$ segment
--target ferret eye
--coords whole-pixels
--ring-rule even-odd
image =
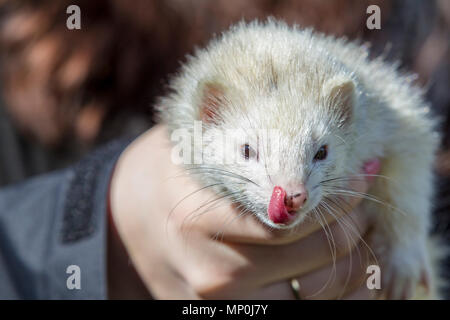
[[[244,144],[243,146],[242,144],[241,150],[242,156],[247,160],[251,159],[256,157],[256,153],[253,148],[248,145],[250,144]]]
[[[327,157],[328,149],[327,145],[322,145],[324,146],[321,146],[314,157],[314,161],[318,161],[323,160]]]

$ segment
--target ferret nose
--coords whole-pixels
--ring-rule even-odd
[[[303,184],[299,185],[292,191],[286,193],[285,200],[285,205],[288,211],[296,211],[303,207],[306,201],[307,201],[308,195],[307,191]]]

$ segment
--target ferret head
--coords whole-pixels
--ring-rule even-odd
[[[264,224],[274,228],[291,228],[304,220],[307,215],[317,208],[327,194],[327,182],[343,175],[347,165],[352,161],[348,157],[352,144],[354,109],[357,99],[355,79],[334,61],[322,53],[307,51],[293,41],[287,41],[284,34],[278,34],[271,31],[263,38],[260,33],[238,37],[228,36],[193,57],[172,85],[174,93],[162,101],[164,117],[172,129],[189,128],[193,133],[194,121],[201,121],[202,140],[191,143],[195,152],[202,155],[200,163],[192,164],[190,172],[197,173],[203,184],[214,187],[219,197],[227,197],[238,203],[243,212],[255,214]]]

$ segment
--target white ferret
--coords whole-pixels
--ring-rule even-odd
[[[368,49],[357,43],[324,35],[311,30],[288,26],[284,23],[270,20],[264,23],[238,24],[191,57],[170,83],[171,92],[158,102],[161,120],[169,125],[170,134],[181,129],[194,133],[195,121],[202,121],[202,143],[193,143],[194,151],[203,157],[201,163],[189,165],[190,172],[195,173],[205,186],[214,188],[217,193],[239,203],[244,212],[250,212],[271,228],[293,228],[306,218],[322,213],[334,214],[333,207],[342,206],[342,196],[362,196],[366,214],[370,214],[374,225],[370,245],[376,253],[382,274],[382,289],[388,298],[412,298],[421,284],[428,287],[428,297],[436,297],[436,270],[429,248],[429,230],[431,222],[431,200],[433,193],[432,166],[439,139],[428,105],[424,100],[422,90],[412,85],[412,77],[401,76],[394,66],[380,59],[368,60]],[[368,195],[359,194],[347,188],[350,177],[362,177],[359,173],[364,163],[373,158],[381,159],[381,171]],[[229,133],[238,143],[239,147],[218,141],[218,131]],[[275,145],[279,165],[269,172],[268,165],[273,166],[274,152],[270,156],[267,148]],[[218,161],[218,153],[222,155],[234,155],[243,160],[234,162]],[[275,130],[276,138],[269,134],[259,134],[260,129]],[[216,153],[207,148],[212,144]]]

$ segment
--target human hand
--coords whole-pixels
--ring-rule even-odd
[[[339,222],[330,216],[323,216],[322,224],[329,223],[325,233],[320,223],[306,219],[297,230],[271,230],[251,215],[240,216],[236,207],[229,202],[204,213],[197,208],[214,197],[213,192],[206,189],[198,191],[201,187],[190,177],[180,175],[180,167],[174,165],[170,158],[171,146],[165,126],[158,125],[140,137],[127,148],[118,161],[111,183],[110,202],[112,214],[119,234],[138,273],[153,297],[160,299],[294,299],[290,280],[296,278],[300,284],[300,295],[302,299],[369,298],[372,292],[365,286],[365,260],[370,253],[363,239],[369,227],[368,215],[357,209],[361,199],[354,197],[347,200],[346,205],[335,209]],[[357,178],[349,187],[359,192],[367,192],[370,182]]]

